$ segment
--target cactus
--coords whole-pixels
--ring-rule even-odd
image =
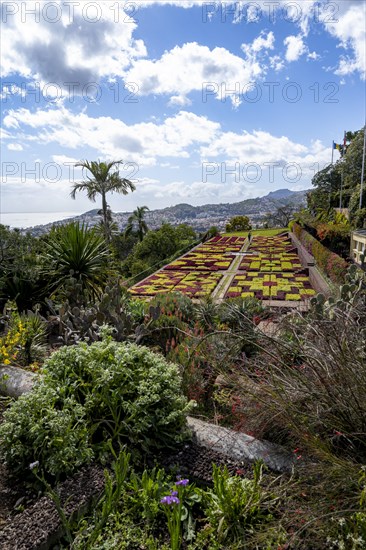
[[[365,295],[366,283],[364,273],[353,263],[349,268],[345,279],[345,283],[339,287],[339,293],[338,300],[331,296],[326,300],[323,294],[319,294],[310,299],[310,304],[313,312],[318,316],[328,315],[332,319],[334,308],[340,309],[346,311],[348,310],[361,300],[365,300]]]
[[[106,286],[105,290],[99,302],[92,304],[81,304],[71,307],[68,301],[63,304],[59,310],[57,315],[59,323],[59,341],[63,344],[67,345],[75,343],[80,340],[86,340],[91,342],[100,340],[100,329],[102,325],[108,325],[112,327],[114,339],[118,341],[123,341],[132,337],[133,324],[134,324],[132,316],[128,310],[128,300],[124,297],[122,289],[118,282],[113,285]]]

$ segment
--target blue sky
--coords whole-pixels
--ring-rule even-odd
[[[332,140],[342,142],[344,130],[359,130],[365,121],[365,49],[366,3],[362,0],[328,1],[301,0],[296,1],[272,0],[211,2],[196,0],[144,0],[137,2],[82,2],[72,1],[34,2],[28,1],[1,1],[2,128],[1,145],[2,172],[0,208],[2,212],[85,211],[94,206],[80,193],[74,202],[69,196],[72,182],[82,180],[83,174],[73,166],[78,160],[124,160],[120,173],[136,182],[136,191],[126,196],[110,195],[110,205],[114,211],[130,210],[142,205],[158,208],[183,202],[194,204],[233,202],[266,194],[272,190],[285,187],[295,190],[310,188],[313,174],[330,162]]]

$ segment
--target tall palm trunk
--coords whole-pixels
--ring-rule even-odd
[[[110,241],[110,231],[108,215],[108,205],[106,199],[106,195],[103,191],[102,194],[102,208],[103,216],[104,230],[106,241],[108,244]]]

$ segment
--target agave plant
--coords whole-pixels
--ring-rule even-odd
[[[58,227],[51,232],[48,239],[45,243],[46,249],[44,253],[44,259],[47,266],[47,272],[50,278],[50,288],[52,292],[59,291],[65,291],[71,280],[77,283],[81,292],[86,291],[91,297],[99,296],[101,287],[108,277],[107,265],[108,253],[105,241],[96,231],[78,223],[71,223],[65,226]]]

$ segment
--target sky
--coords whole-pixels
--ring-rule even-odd
[[[134,182],[137,190],[127,195],[110,195],[108,201],[113,211],[130,211],[143,204],[152,209],[183,203],[195,205],[234,202],[263,195],[280,188],[298,190],[310,188],[313,175],[332,161],[332,142],[342,143],[344,131],[361,129],[365,120],[365,92],[366,4],[364,0],[301,0],[209,1],[196,0],[86,1],[3,1],[1,5],[1,179],[0,212],[83,212],[99,206],[92,203],[80,192],[74,201],[70,196],[72,185],[88,176],[74,165],[81,160],[122,160],[120,174]],[[334,161],[340,157],[334,150]]]

